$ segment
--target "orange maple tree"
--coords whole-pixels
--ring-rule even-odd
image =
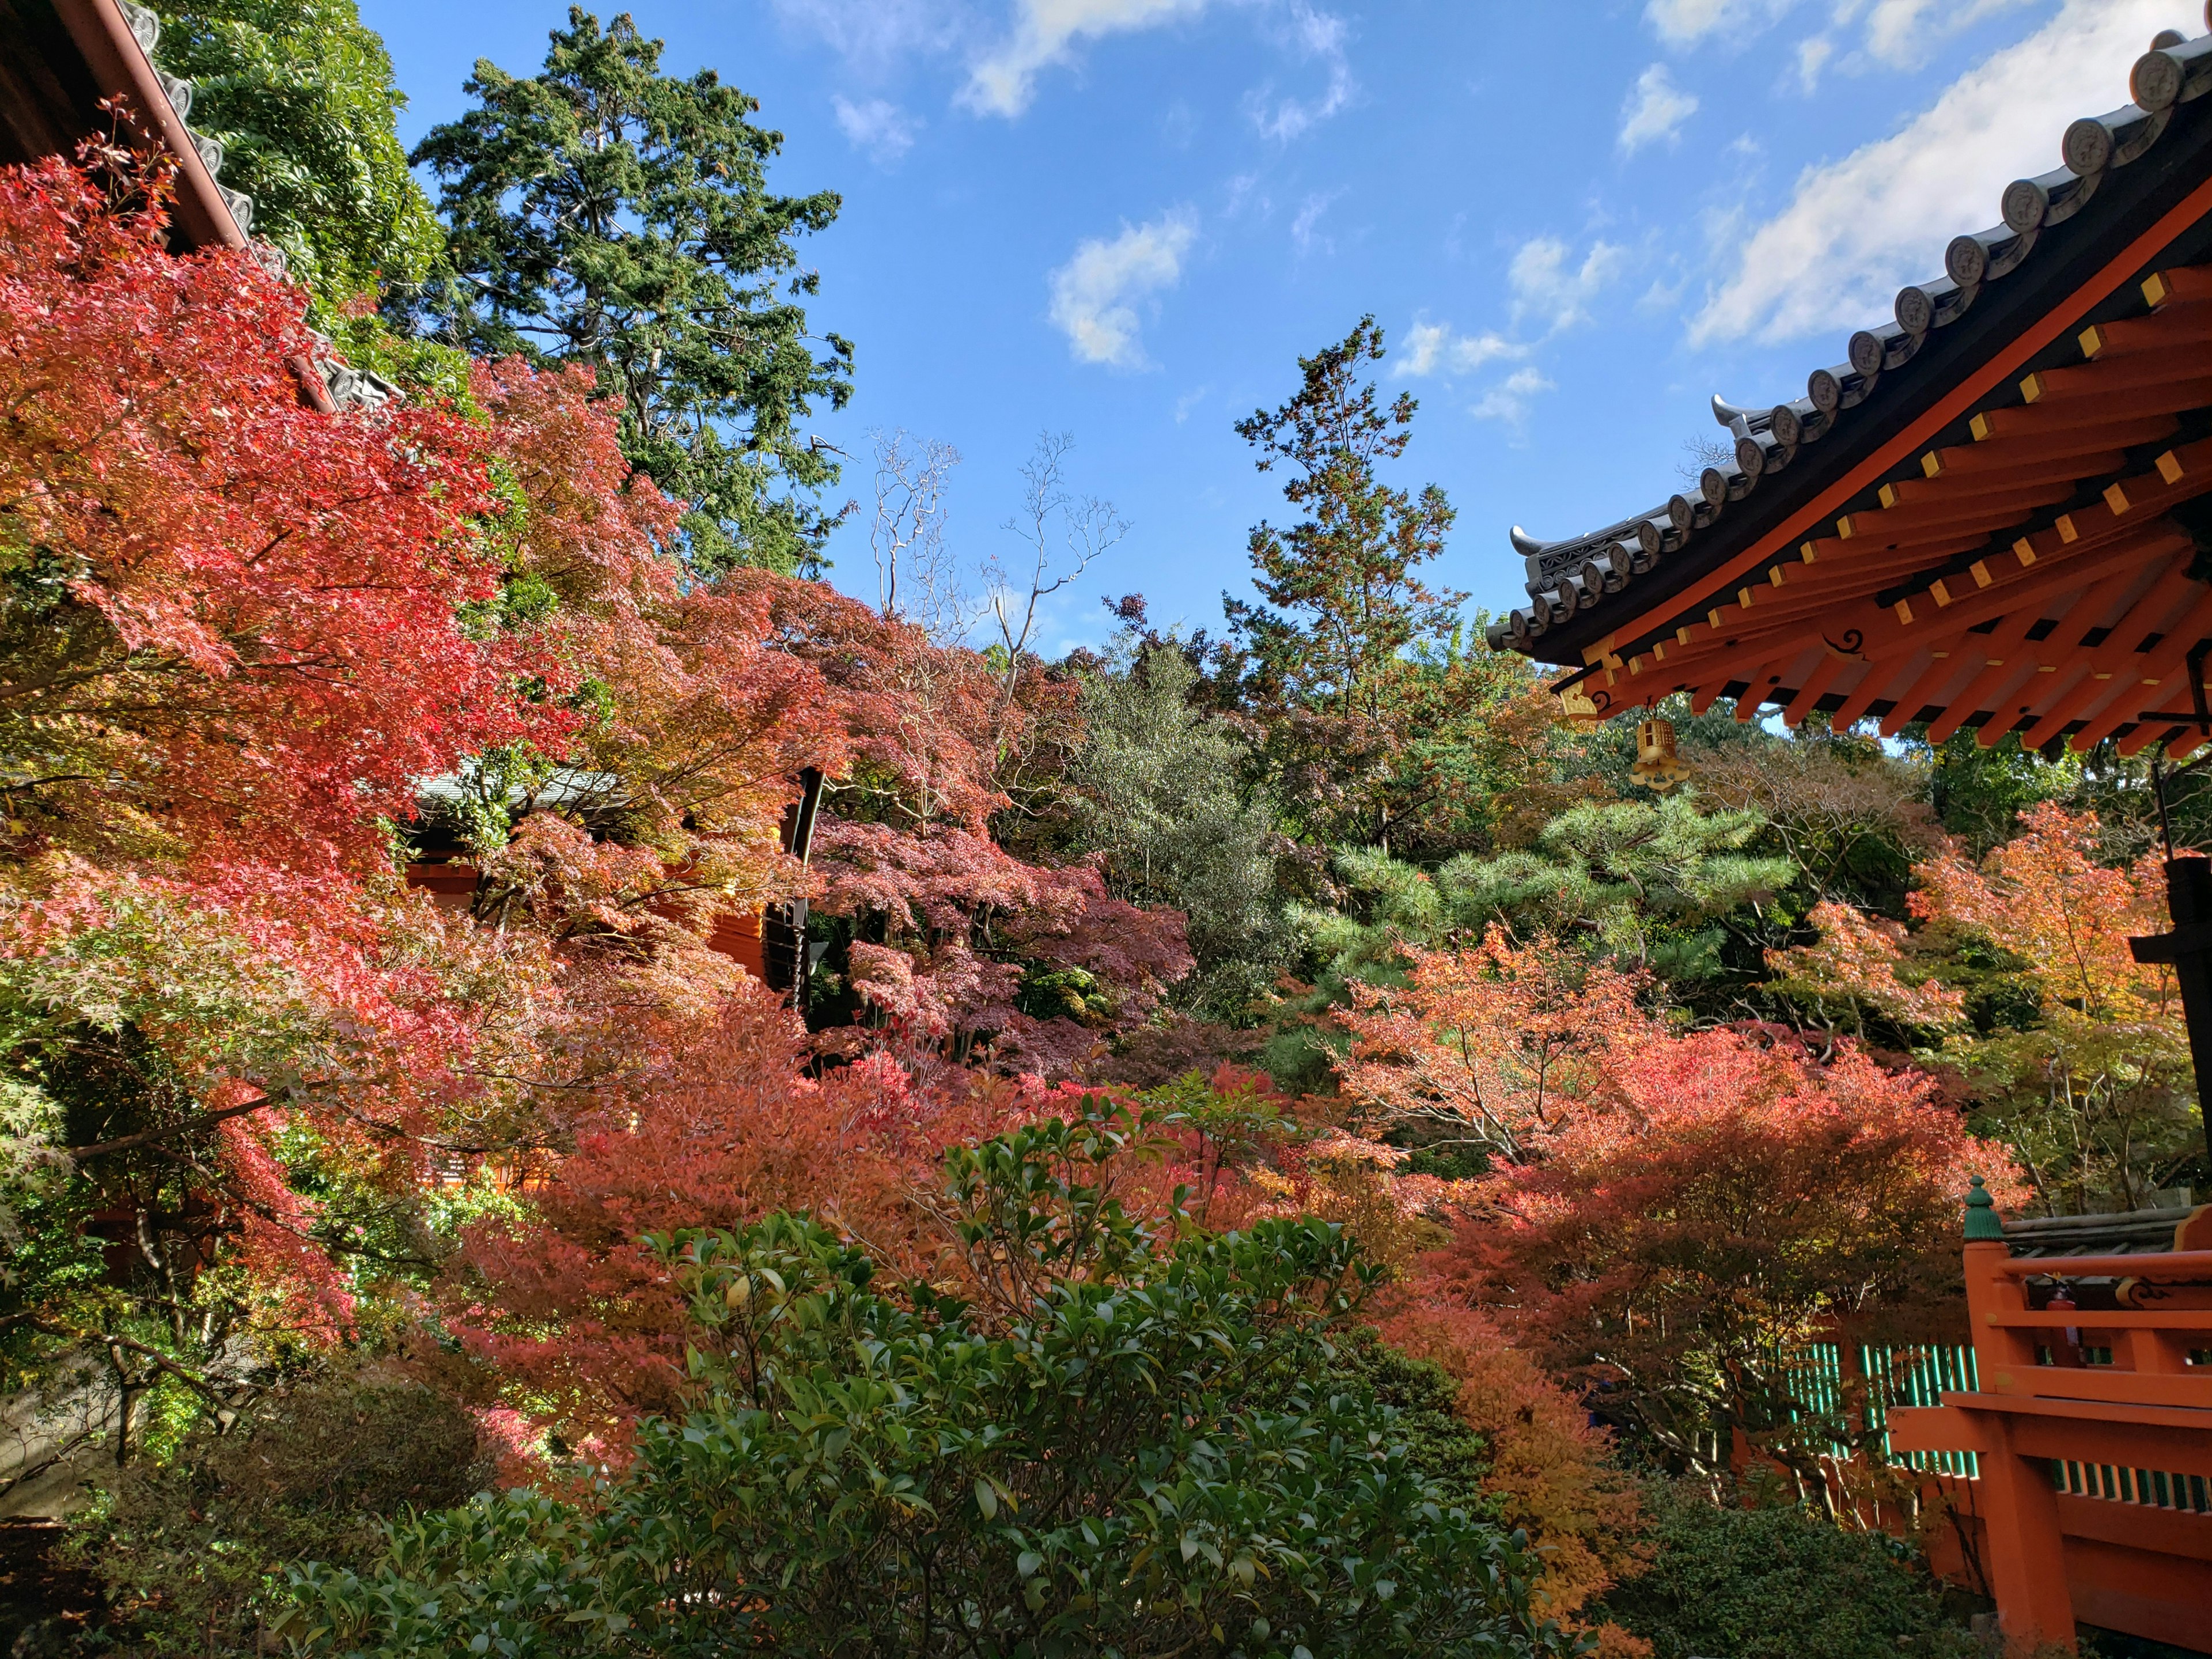
[[[1886,1071],[1848,1043],[1825,1066],[1796,1042],[1725,1030],[1655,1038],[1609,1054],[1583,1111],[1551,1139],[1542,1160],[1496,1171],[1484,1184],[1485,1206],[1463,1223],[1437,1270],[1558,1373],[1599,1386],[1610,1407],[1670,1457],[1697,1468],[1726,1464],[1729,1426],[1762,1436],[1778,1456],[1811,1456],[1790,1368],[1803,1345],[1839,1328],[1865,1340],[1885,1330],[1924,1335],[1926,1319],[1956,1303],[1962,1200],[1972,1175],[1983,1175],[2001,1206],[2016,1205],[2023,1192],[2006,1149],[1973,1137],[1923,1074]]]
[[[1609,1053],[1655,1035],[1663,1028],[1644,1006],[1650,976],[1595,961],[1545,935],[1522,945],[1494,922],[1478,945],[1449,952],[1405,947],[1408,982],[1403,988],[1352,984],[1353,1008],[1338,1017],[1352,1039],[1348,1059],[1338,1068],[1342,1089],[1379,1126],[1422,1122],[1425,1139],[1474,1148],[1495,1161],[1516,1164],[1534,1159],[1571,1121],[1591,1080]]]

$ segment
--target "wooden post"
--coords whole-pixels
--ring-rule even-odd
[[[2009,1418],[1993,1418],[2000,1446],[1981,1455],[1982,1494],[1989,1576],[2008,1656],[2022,1659],[2050,1645],[2075,1650],[2075,1620],[2056,1493],[2049,1459],[2020,1455],[2010,1445],[2014,1426]]]
[[[2207,1078],[2212,1078],[2212,861],[2198,855],[2168,859],[2165,865],[2170,914],[2175,927],[2169,934],[2130,939],[2131,953],[2137,963],[2171,964],[2175,972],[2201,1099]],[[2203,1119],[2208,1146],[2212,1148],[2212,1113]]]
[[[2075,1624],[2056,1495],[2048,1459],[2023,1456],[2012,1449],[2009,1420],[1992,1416],[1999,1430],[1998,1443],[1980,1455],[1981,1496],[1989,1578],[2009,1656],[2021,1659],[2048,1644],[2075,1650]],[[1991,1200],[1977,1176],[1967,1201],[1964,1255],[1967,1300],[1982,1389],[1995,1393],[2029,1393],[2033,1379],[2016,1373],[2038,1363],[2032,1333],[1999,1324],[1998,1316],[2026,1307],[2025,1285],[2002,1271],[2010,1255]]]

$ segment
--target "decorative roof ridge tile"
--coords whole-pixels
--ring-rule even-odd
[[[218,196],[251,249],[264,266],[281,277],[289,275],[289,260],[281,247],[265,239],[250,239],[254,205],[252,198],[223,184],[219,176],[225,152],[221,142],[186,127],[186,134],[215,185]],[[333,404],[339,409],[356,404],[372,407],[403,398],[402,390],[373,371],[355,369],[336,356],[327,336],[313,335],[321,352],[313,362]],[[117,0],[118,7],[181,125],[191,108],[193,88],[190,82],[168,75],[153,63],[162,27],[159,15],[137,0]]]
[[[2109,174],[2148,154],[2172,123],[2176,107],[2212,92],[2212,0],[2206,0],[2206,33],[2191,40],[2164,30],[2131,68],[2129,87],[2133,101],[2105,115],[2077,118],[2063,133],[2061,168],[2008,185],[2000,199],[2001,224],[1954,238],[1946,249],[1944,276],[1899,291],[1891,321],[1853,333],[1844,364],[1812,372],[1805,398],[1762,411],[1712,398],[1715,419],[1735,434],[1732,462],[1704,470],[1696,497],[1677,494],[1662,507],[1599,531],[1555,541],[1542,541],[1515,526],[1509,538],[1525,561],[1528,603],[1488,625],[1490,647],[1528,651],[1552,628],[1597,604],[1687,544],[1769,476],[1786,469],[1802,447],[1851,423],[1844,418],[1873,398],[1883,379],[1911,362],[1929,336],[1964,317],[1987,285],[2002,280],[2024,264],[2044,232],[2079,213]],[[1640,545],[1641,562],[1627,551],[1631,526],[1663,525],[1656,545]]]

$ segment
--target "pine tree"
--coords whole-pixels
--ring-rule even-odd
[[[1417,403],[1406,393],[1385,407],[1362,369],[1384,355],[1382,330],[1369,315],[1344,340],[1299,362],[1304,382],[1297,395],[1273,412],[1257,410],[1236,428],[1260,453],[1259,471],[1294,470],[1283,495],[1307,516],[1286,530],[1262,521],[1249,539],[1261,605],[1224,597],[1229,623],[1249,653],[1248,692],[1269,716],[1272,757],[1292,799],[1305,798],[1308,816],[1324,833],[1389,846],[1394,818],[1391,783],[1409,734],[1419,652],[1449,653],[1464,593],[1431,589],[1415,571],[1440,553],[1455,515],[1441,489],[1431,483],[1416,495],[1381,480],[1377,467],[1404,454]]]

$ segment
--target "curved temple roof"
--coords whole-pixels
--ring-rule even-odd
[[[1525,560],[1527,602],[1490,627],[1489,643],[1549,662],[1618,670],[1626,659],[1668,662],[1708,619],[1719,629],[1713,594],[1735,585],[1738,563],[1762,563],[1804,538],[1806,564],[1821,544],[1850,538],[1852,507],[1892,507],[1899,479],[1919,471],[1919,451],[1963,418],[1943,400],[2014,350],[2154,223],[2165,224],[2212,172],[2212,33],[2191,40],[2167,31],[2133,67],[2130,105],[2065,128],[2058,169],[2015,181],[2002,194],[1997,226],[1952,240],[1942,276],[1899,292],[1893,320],[1850,337],[1844,362],[1812,372],[1803,397],[1767,408],[1740,407],[1714,398],[1712,414],[1734,436],[1734,458],[1704,472],[1698,488],[1581,536],[1545,541],[1515,527],[1510,540]],[[1899,437],[1917,438],[1901,466],[1883,453]],[[1883,604],[1942,585],[1940,572]],[[1678,688],[1638,684],[1628,702]],[[2212,248],[2191,247],[2177,264],[2212,258]],[[1990,402],[2019,404],[2007,380]],[[2185,346],[2202,357],[2204,341]]]

